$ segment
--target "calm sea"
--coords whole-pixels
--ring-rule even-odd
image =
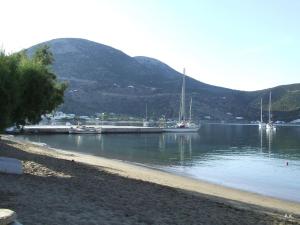
[[[300,127],[278,127],[277,131],[269,133],[259,130],[257,126],[229,125],[208,125],[203,125],[198,133],[190,134],[177,134],[173,133],[155,134],[109,134],[95,135],[91,134],[79,135],[75,134],[69,135],[23,135],[18,137],[29,141],[45,143],[51,147],[93,155],[133,162],[157,168],[168,172],[203,180],[222,185],[284,199],[300,202]]]

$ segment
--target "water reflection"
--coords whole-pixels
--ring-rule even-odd
[[[275,137],[276,132],[272,130],[266,130],[266,134],[268,143],[268,148],[269,158],[272,152],[272,144],[273,140]]]
[[[300,184],[300,127],[281,127],[275,132],[258,131],[257,126],[203,125],[198,133],[184,134],[173,133],[153,134],[144,134],[84,135],[27,135],[18,137],[31,141],[47,143],[51,147],[94,155],[150,165],[165,170],[226,185],[269,195],[283,196],[288,199],[295,200],[295,196],[299,196]]]
[[[292,157],[296,159],[300,159],[300,139],[299,141],[300,128],[288,128],[280,127],[277,132],[269,132],[258,130],[256,126],[235,126],[213,125],[208,125],[202,127],[199,133],[184,133],[180,134],[176,133],[150,134],[120,134],[108,135],[104,134],[93,135],[89,134],[67,135],[29,135],[20,137],[36,142],[43,142],[48,144],[53,147],[95,155],[143,163],[162,165],[175,165],[190,166],[212,160],[217,161],[226,157],[234,157],[248,155],[277,158]]]
[[[263,133],[262,129],[259,129],[260,143],[260,151],[262,154],[263,150]]]
[[[276,137],[276,131],[274,130],[270,130],[258,129],[260,140],[260,153],[263,153],[264,151],[264,143],[266,143],[266,147],[268,155],[270,158],[272,151],[272,144],[274,140]]]
[[[77,146],[80,147],[82,142],[82,138],[81,135],[77,135],[76,137],[75,135],[75,141]],[[71,138],[72,138],[70,134],[69,136]]]
[[[183,135],[174,134],[175,142],[176,140],[179,152],[179,156],[180,165],[184,165],[184,162],[187,161],[191,161],[192,157],[192,134],[181,134]],[[170,135],[172,135],[171,133]]]

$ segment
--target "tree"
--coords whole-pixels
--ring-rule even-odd
[[[18,67],[19,55],[14,55],[6,56],[3,50],[0,53],[0,131],[11,124],[11,116],[19,99],[19,96],[17,91],[18,89],[19,74]]]
[[[38,122],[43,114],[49,113],[62,103],[65,89],[67,87],[65,83],[58,82],[55,74],[51,70],[50,66],[53,61],[53,56],[48,46],[43,46],[37,49],[32,58],[29,58],[24,51],[22,52],[7,56],[2,52],[0,56],[0,127],[1,130],[9,125],[23,125],[27,122],[32,123]]]
[[[48,45],[44,45],[40,47],[35,51],[35,52],[33,56],[33,60],[38,63],[42,63],[40,64],[47,66],[51,65],[54,61],[54,57],[51,51],[50,52],[50,47]]]

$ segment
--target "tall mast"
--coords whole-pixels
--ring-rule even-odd
[[[182,86],[181,101],[181,120],[184,121],[185,121],[185,67],[183,70],[183,81]]]
[[[190,105],[189,118],[189,122],[193,121],[192,120],[192,97],[190,100]]]
[[[146,116],[145,120],[147,121],[147,102],[146,105]]]
[[[182,98],[180,95],[180,102],[179,115],[178,121],[180,122],[182,119],[182,103],[181,98]]]
[[[261,123],[263,123],[262,112],[262,97],[261,100],[261,113],[260,117]]]
[[[269,123],[271,123],[271,92],[270,90],[269,99]]]

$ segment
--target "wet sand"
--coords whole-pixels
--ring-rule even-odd
[[[0,208],[9,208],[16,211],[20,222],[27,224],[57,225],[62,224],[149,224],[244,224],[300,224],[300,204],[276,199],[224,187],[147,168],[126,163],[120,161],[61,151],[57,151],[28,143],[24,143],[3,137],[0,143],[0,156],[14,157],[23,161],[24,175],[16,175],[0,174]]]

